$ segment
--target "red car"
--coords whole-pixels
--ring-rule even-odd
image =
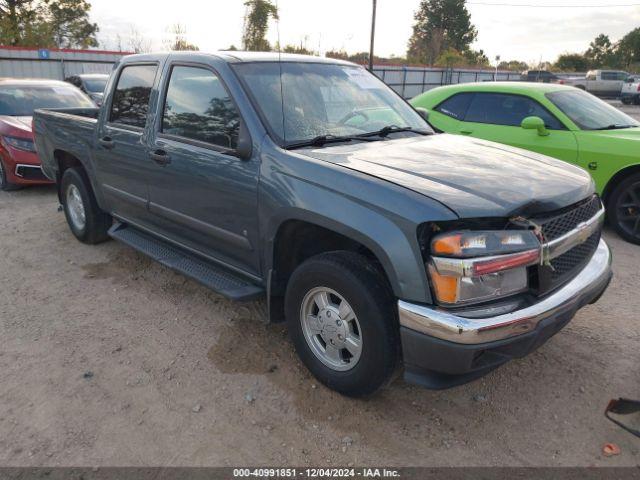
[[[0,79],[0,190],[12,190],[24,185],[52,183],[43,175],[33,141],[32,124],[33,110],[41,108],[91,108],[95,106],[87,96],[75,87],[65,82],[49,80]]]

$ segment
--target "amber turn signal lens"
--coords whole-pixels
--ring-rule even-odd
[[[431,266],[429,266],[430,275],[433,285],[435,293],[439,301],[445,303],[454,303],[457,301],[458,287],[458,280],[456,277],[440,275],[435,268]]]
[[[432,249],[433,253],[437,254],[446,255],[457,255],[461,253],[461,237],[460,233],[455,235],[443,236],[437,239],[433,242]]]

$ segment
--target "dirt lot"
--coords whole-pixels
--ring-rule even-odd
[[[603,410],[611,397],[640,398],[639,248],[623,242],[609,231],[605,236],[614,251],[615,280],[600,302],[582,310],[568,327],[530,357],[511,363],[477,382],[446,391],[428,391],[397,381],[379,395],[366,401],[345,399],[317,384],[296,358],[281,325],[263,325],[263,304],[233,304],[114,241],[93,248],[79,243],[70,235],[52,188],[36,188],[0,194],[0,438],[0,466],[50,465],[81,466],[108,465],[373,465],[640,465],[640,441],[604,419]],[[600,454],[603,443],[614,442],[622,448],[619,456],[606,458]]]

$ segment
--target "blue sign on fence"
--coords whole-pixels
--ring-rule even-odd
[[[45,60],[50,58],[50,51],[47,49],[39,49],[38,51],[38,55],[39,59],[45,59]]]

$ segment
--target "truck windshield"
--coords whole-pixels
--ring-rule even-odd
[[[593,95],[578,89],[566,91],[559,91],[546,94],[547,98],[572,120],[577,126],[583,130],[600,130],[637,127],[639,123],[629,116]]]
[[[95,106],[90,99],[73,87],[69,86],[33,86],[4,86],[0,87],[0,115],[15,116],[32,116],[35,109],[43,108],[90,108]]]
[[[386,131],[418,131],[422,133],[432,133],[431,127],[416,112],[382,82],[361,67],[335,64],[283,62],[259,62],[234,65],[234,68],[258,109],[272,136],[282,146],[296,145],[319,138],[337,138],[371,134],[387,127]]]

